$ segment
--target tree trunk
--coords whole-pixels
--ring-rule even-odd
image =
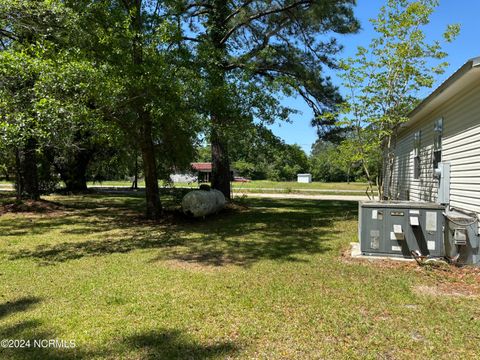
[[[22,170],[22,163],[20,154],[20,150],[17,148],[15,151],[15,182],[16,196],[17,200],[21,200],[24,189]]]
[[[212,165],[212,188],[221,191],[225,197],[225,198],[230,199],[231,195],[231,190],[230,183],[231,179],[230,164],[228,153],[228,147],[226,142],[220,135],[219,137],[215,127],[215,121],[213,121],[213,127],[211,137]]]
[[[24,169],[23,173],[24,177],[24,197],[30,199],[37,200],[40,198],[38,181],[37,160],[36,152],[37,144],[36,140],[32,138],[27,140],[24,155]]]
[[[25,144],[23,150],[16,150],[16,181],[17,199],[27,199],[38,200],[40,196],[38,181],[37,158],[36,154],[37,142],[34,138],[29,138]]]
[[[367,164],[366,159],[362,159],[362,164],[365,175],[367,179],[368,185],[366,193],[370,200],[374,200],[375,198],[373,184],[373,180],[370,173],[368,169],[368,165]]]
[[[146,195],[146,216],[150,219],[157,219],[161,217],[162,209],[159,193],[158,181],[154,146],[152,134],[152,125],[150,120],[144,118],[149,116],[145,113],[143,113],[144,116],[142,130],[142,142],[141,146],[144,171]]]
[[[212,188],[221,191],[225,197],[225,198],[230,199],[231,195],[231,187],[230,182],[231,180],[230,163],[228,152],[228,146],[225,131],[219,131],[220,125],[214,116],[212,116],[211,123],[211,140],[212,162],[212,177],[211,182]]]
[[[230,166],[228,151],[228,138],[227,125],[230,120],[231,113],[229,97],[229,94],[225,92],[226,86],[226,70],[222,65],[227,57],[227,50],[225,44],[222,40],[225,34],[226,28],[226,24],[225,20],[229,13],[227,2],[223,0],[212,0],[212,11],[208,21],[209,35],[210,41],[213,46],[210,55],[213,58],[207,67],[208,79],[208,89],[210,93],[210,101],[209,105],[211,126],[212,173],[211,183],[213,188],[221,191],[226,198],[230,200],[231,192],[230,183],[231,179]]]
[[[142,94],[143,90],[138,88],[137,85],[132,88],[132,98],[138,98],[135,109],[140,124],[139,147],[141,149],[144,171],[146,195],[146,216],[150,219],[157,219],[161,217],[162,209],[160,200],[158,182],[155,152],[153,137],[151,114],[145,108],[145,101]],[[130,3],[126,3],[131,16],[131,29],[135,34],[133,38],[132,49],[132,58],[134,69],[139,79],[145,73],[144,68],[143,51],[142,34],[144,27],[142,12],[142,0],[135,0]]]
[[[93,155],[87,150],[79,150],[73,157],[72,161],[65,168],[59,169],[60,175],[66,186],[66,190],[74,193],[79,192],[83,192],[87,190],[87,182],[86,175],[87,169]]]
[[[395,168],[395,154],[396,140],[398,131],[396,127],[390,136],[389,136],[386,149],[388,165],[388,185],[387,200],[392,200],[396,198],[396,194],[393,194],[392,190],[393,186],[393,176]]]
[[[138,188],[138,155],[136,150],[135,153],[135,157],[134,172],[134,176],[132,184],[131,189],[133,189],[137,190]]]
[[[7,166],[4,172],[5,181],[10,182],[11,180],[10,176],[10,172],[11,170],[9,166]]]

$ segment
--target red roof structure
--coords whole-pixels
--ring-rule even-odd
[[[212,164],[210,163],[191,163],[191,165],[192,169],[201,172],[211,172],[212,170]]]

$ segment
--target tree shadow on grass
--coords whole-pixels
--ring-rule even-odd
[[[161,248],[178,245],[178,239],[175,238],[170,231],[166,230],[161,236],[148,237],[147,234],[128,237],[110,238],[102,240],[93,240],[78,242],[65,242],[51,246],[45,245],[40,245],[32,250],[25,249],[11,254],[10,260],[25,259],[32,258],[39,261],[44,265],[53,265],[57,263],[94,256],[104,256],[116,253],[127,253],[136,250]]]
[[[85,234],[92,234],[92,225],[96,232],[119,228],[127,230],[121,235],[107,235],[107,239],[76,242],[67,242],[51,245],[40,245],[33,249],[25,249],[11,254],[11,260],[31,258],[39,261],[43,264],[52,264],[92,256],[103,256],[114,253],[126,253],[141,249],[159,249],[159,254],[151,261],[174,260],[197,263],[212,266],[236,265],[247,266],[264,259],[280,261],[305,261],[304,255],[322,253],[332,249],[332,237],[340,232],[333,229],[334,222],[349,219],[355,216],[356,205],[351,203],[295,200],[274,201],[262,200],[250,200],[250,209],[243,211],[226,211],[218,215],[202,220],[177,219],[173,222],[161,224],[136,222],[129,222],[120,214],[107,214],[107,219],[93,220],[87,215],[83,218],[71,219],[72,225],[85,224]],[[48,228],[48,220],[45,220],[44,227]],[[76,231],[81,229],[72,229],[66,231]]]
[[[178,330],[149,331],[128,337],[115,346],[110,346],[106,349],[86,348],[82,344],[78,344],[75,338],[64,338],[37,319],[30,319],[8,324],[4,320],[0,327],[0,340],[12,340],[0,346],[0,359],[24,360],[43,359],[55,360],[66,359],[88,359],[101,357],[116,358],[124,358],[127,353],[133,355],[133,358],[150,359],[199,359],[224,358],[240,349],[234,342],[217,342],[213,344],[202,344],[189,337]],[[0,318],[5,318],[16,313],[25,311],[42,301],[36,297],[24,297],[19,299],[0,304]],[[54,344],[47,342],[53,340]]]
[[[60,349],[49,346],[41,346],[39,340],[49,340],[58,338],[54,332],[47,330],[39,320],[25,320],[12,324],[6,324],[5,319],[2,319],[2,323],[0,326],[0,340],[3,340],[0,350],[0,359],[24,359],[28,360],[33,359],[50,359],[54,360],[79,358],[81,354],[73,349]],[[16,313],[26,311],[42,301],[37,297],[24,297],[22,298],[0,304],[0,318],[6,318]]]
[[[81,354],[82,352],[74,348],[68,348],[56,347],[52,344],[48,345],[44,340],[54,340],[59,338],[53,331],[45,330],[45,326],[39,320],[26,320],[12,325],[0,327],[0,339],[22,340],[22,343],[17,342],[15,346],[11,343],[7,346],[0,348],[0,359],[25,360],[36,360],[47,359],[52,360],[88,358]],[[64,339],[70,341],[71,339]]]
[[[41,299],[37,297],[23,297],[13,301],[8,301],[4,303],[0,304],[0,319],[9,315],[13,313],[18,312],[24,311],[33,306],[39,303]]]
[[[217,342],[213,344],[202,344],[195,341],[178,330],[163,330],[161,331],[151,331],[132,336],[126,339],[125,342],[129,348],[135,350],[142,359],[210,359],[215,358],[222,359],[226,358],[239,350],[239,347],[234,342],[228,341]]]
[[[233,342],[227,341],[218,342],[211,344],[202,344],[190,338],[178,330],[151,331],[128,337],[118,344],[103,348],[85,348],[74,339],[64,339],[53,331],[45,329],[45,325],[37,320],[27,320],[8,326],[0,326],[0,339],[10,339],[23,340],[22,345],[0,347],[0,358],[16,360],[61,360],[103,358],[119,359],[123,358],[148,359],[223,359],[240,350],[239,346]],[[55,340],[56,344],[48,343],[43,340]]]
[[[0,222],[0,236],[11,237],[46,234],[58,228],[63,234],[76,234],[89,236],[95,233],[108,231],[116,229],[126,229],[138,226],[161,225],[162,223],[146,220],[143,212],[144,208],[144,199],[120,194],[89,194],[91,195],[71,196],[60,199],[54,203],[63,206],[63,211],[43,216],[36,214],[27,214]]]
[[[147,359],[223,359],[239,351],[240,347],[235,342],[227,341],[216,342],[212,344],[202,344],[189,337],[178,330],[151,331],[128,337],[120,343],[99,348],[85,348],[85,344],[80,344],[74,339],[63,338],[53,331],[45,329],[45,324],[37,320],[26,320],[15,324],[7,326],[0,326],[0,339],[11,339],[22,340],[22,346],[12,344],[0,347],[0,358],[16,360],[61,360],[102,358],[119,359],[124,358]],[[47,343],[53,339],[56,343]]]

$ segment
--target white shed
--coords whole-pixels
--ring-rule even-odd
[[[312,181],[312,175],[310,174],[297,174],[297,182],[300,183],[311,183]]]

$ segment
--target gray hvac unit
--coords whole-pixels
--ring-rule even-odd
[[[411,250],[418,250],[422,255],[439,256],[445,256],[444,240],[443,235],[445,206],[434,203],[412,202],[407,201],[385,202],[366,201],[359,203],[359,235],[362,254],[369,256],[389,256],[411,258]]]
[[[480,245],[480,239],[478,233],[478,218],[476,214],[469,214],[456,210],[450,210],[445,212],[446,223],[445,236],[445,243],[446,255],[451,258],[457,258],[456,263],[466,265],[480,265],[480,253],[479,249]]]

